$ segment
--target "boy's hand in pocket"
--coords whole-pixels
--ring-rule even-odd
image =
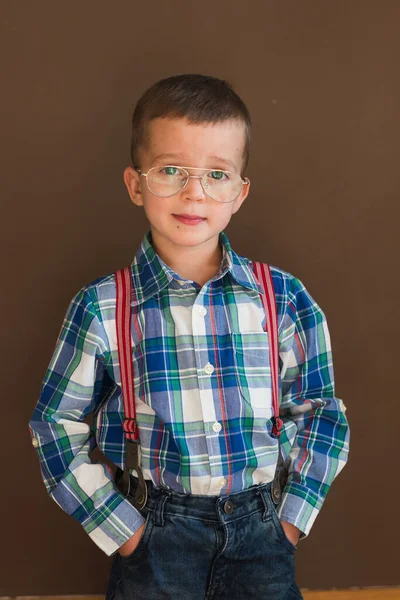
[[[118,550],[121,556],[127,556],[134,552],[142,536],[145,526],[145,522],[133,535],[128,541],[121,546]]]
[[[282,526],[285,532],[286,536],[293,545],[296,546],[299,540],[299,539],[301,533],[299,529],[290,523],[289,523],[285,521],[281,521]]]

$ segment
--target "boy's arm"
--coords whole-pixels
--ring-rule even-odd
[[[349,446],[349,432],[343,401],[335,397],[331,344],[325,315],[299,280],[293,277],[291,282],[279,335],[280,370],[282,386],[281,415],[284,421],[284,430],[281,437],[284,451],[289,451],[291,442],[289,475],[278,510],[279,519],[297,527],[302,533],[302,537],[308,534],[321,507],[332,482],[347,462]]]
[[[102,322],[97,313],[89,290],[85,287],[76,294],[70,304],[61,329],[55,350],[42,385],[40,396],[29,424],[32,442],[38,453],[43,480],[50,495],[63,510],[79,521],[91,538],[106,554],[110,555],[131,538],[144,522],[143,517],[115,487],[111,473],[104,465],[91,462],[89,452],[96,446],[96,442],[88,424],[83,421],[100,403],[102,396],[101,391],[107,363],[110,357],[108,339]]]

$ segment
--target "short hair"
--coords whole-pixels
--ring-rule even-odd
[[[139,152],[146,142],[147,128],[148,123],[153,119],[166,117],[177,118],[187,118],[191,124],[210,123],[217,123],[232,119],[242,121],[245,127],[245,142],[243,156],[242,176],[248,164],[250,148],[251,132],[251,123],[249,111],[240,97],[233,89],[232,85],[226,81],[215,77],[196,74],[181,74],[162,79],[155,83],[141,96],[133,112],[132,122],[131,158],[134,167],[139,169]]]

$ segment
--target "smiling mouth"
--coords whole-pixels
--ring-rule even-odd
[[[174,218],[185,224],[190,225],[196,225],[204,221],[206,217],[202,217],[197,215],[189,215],[185,214],[177,215],[173,214]]]
[[[179,217],[190,219],[204,219],[206,218],[199,215],[191,214],[174,214],[174,216]]]

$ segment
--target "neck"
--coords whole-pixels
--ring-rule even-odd
[[[219,243],[219,236],[206,241],[204,244],[193,246],[177,246],[169,241],[162,238],[152,231],[152,244],[155,250],[162,260],[174,271],[181,277],[187,279],[194,281],[199,284],[203,285],[218,273],[221,265],[222,255],[222,249]]]

